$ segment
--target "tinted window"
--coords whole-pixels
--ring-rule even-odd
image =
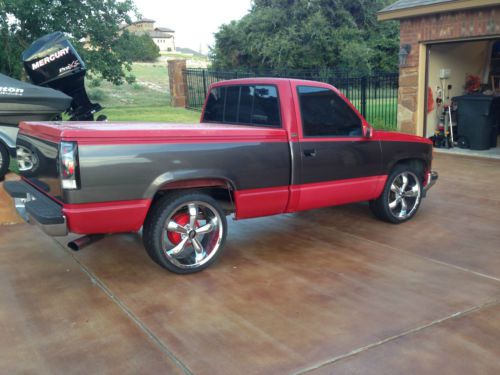
[[[279,113],[279,105],[277,91],[275,87],[271,86],[255,86],[254,102],[252,116],[252,124],[268,125],[272,125],[276,126],[280,124]]]
[[[345,101],[334,92],[328,89],[315,87],[302,86],[298,88],[304,136],[361,136],[362,132],[361,120]]]
[[[254,86],[241,86],[241,93],[239,105],[239,122],[244,123],[251,124],[252,115],[254,100],[254,96],[255,90]]]
[[[226,94],[225,109],[224,113],[223,122],[232,123],[237,122],[238,114],[238,105],[239,99],[240,87],[236,86],[230,86],[226,88]]]
[[[231,86],[215,88],[210,92],[205,111],[203,122],[220,122],[224,123],[280,127],[280,122],[279,101],[276,87],[267,85],[243,85],[241,86]]]
[[[204,116],[204,120],[208,122],[222,122],[223,120],[225,101],[226,87],[219,87],[221,88],[216,88],[211,91],[208,98],[205,110]]]

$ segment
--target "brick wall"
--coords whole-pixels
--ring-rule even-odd
[[[414,134],[417,132],[417,111],[418,99],[417,95],[419,76],[419,43],[468,38],[474,38],[495,35],[500,35],[500,6],[464,11],[430,15],[400,20],[400,45],[411,44],[411,51],[408,56],[406,66],[400,69],[398,108],[398,126],[401,131]]]

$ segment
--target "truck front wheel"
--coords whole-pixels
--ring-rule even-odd
[[[370,207],[375,216],[382,220],[397,224],[402,223],[412,218],[416,213],[420,205],[422,197],[422,180],[419,176],[418,171],[406,164],[400,164],[395,167],[387,179],[386,185],[382,194],[379,198],[370,202]]]
[[[223,211],[217,201],[208,195],[199,193],[180,192],[166,195],[157,201],[150,211],[143,228],[143,239],[144,245],[150,257],[161,266],[172,272],[182,274],[198,272],[206,268],[215,262],[222,253],[227,233],[227,222]]]

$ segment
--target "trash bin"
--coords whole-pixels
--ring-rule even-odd
[[[485,150],[491,147],[496,147],[498,130],[498,112],[500,104],[500,97],[496,97],[483,95],[465,95],[452,98],[457,104],[458,137],[466,137],[472,150]]]
[[[493,148],[497,147],[498,143],[498,137],[500,134],[500,97],[496,97],[492,103],[493,124],[491,138],[491,147]]]
[[[497,143],[499,130],[499,125],[497,124],[493,124],[491,134],[491,141],[490,146],[491,148],[495,148],[497,147]]]

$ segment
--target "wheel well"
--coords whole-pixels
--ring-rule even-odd
[[[187,192],[196,192],[205,194],[210,196],[218,202],[227,215],[235,212],[234,194],[233,196],[234,189],[230,183],[223,180],[191,180],[187,181],[181,181],[173,182],[161,187],[154,196],[151,205],[152,208],[157,201],[165,196],[179,193],[180,191]]]
[[[10,157],[11,157],[15,156],[15,148],[13,153],[12,149],[0,138],[0,146],[3,146],[7,152]]]
[[[413,158],[409,158],[407,159],[403,159],[394,164],[393,168],[394,168],[399,165],[407,165],[416,170],[422,181],[423,182],[425,177],[425,173],[427,169],[427,164],[423,159]]]

